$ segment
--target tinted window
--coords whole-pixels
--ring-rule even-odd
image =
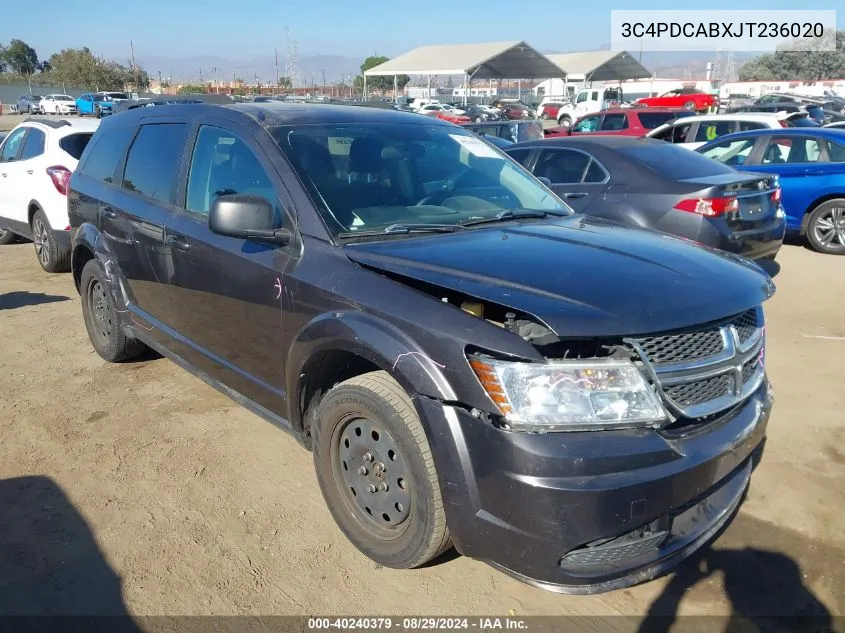
[[[585,117],[577,122],[573,127],[573,132],[593,132],[598,130],[601,117],[598,115],[594,115]]]
[[[134,135],[134,128],[126,127],[117,127],[99,131],[88,155],[78,170],[84,174],[95,179],[110,183],[114,182],[114,174],[126,148]]]
[[[60,147],[67,153],[78,160],[92,137],[92,133],[78,133],[63,137],[59,142]]]
[[[838,163],[845,162],[845,144],[841,144],[837,142],[828,141],[828,150],[831,163],[832,162],[836,162]]]
[[[584,183],[601,183],[607,178],[607,174],[603,168],[593,159],[590,163],[584,178]]]
[[[25,139],[22,151],[21,150],[20,160],[25,160],[37,157],[44,153],[46,137],[43,131],[33,128],[31,128]]]
[[[695,142],[707,142],[730,133],[734,131],[735,121],[700,121],[695,138]]]
[[[534,170],[535,176],[548,178],[554,184],[570,184],[581,183],[591,160],[589,156],[583,153],[565,149],[548,149],[541,152]]]
[[[765,129],[769,126],[757,121],[739,121],[739,131],[749,131],[759,129]]]
[[[626,114],[610,114],[604,116],[601,125],[601,131],[614,131],[626,129],[628,126]]]
[[[183,151],[186,143],[188,126],[184,124],[150,124],[141,127],[128,153],[122,186],[152,198],[172,203],[175,201],[175,188]]]
[[[262,196],[273,204],[276,197],[272,182],[256,157],[246,144],[230,132],[215,127],[203,126],[199,132],[192,157],[187,188],[186,209],[192,212],[207,215],[211,205],[216,198],[223,195],[241,194]]]
[[[755,138],[749,139],[739,139],[717,143],[700,152],[704,156],[732,166],[741,165],[745,163],[755,144]]]
[[[7,137],[0,153],[0,162],[6,162],[14,160],[20,147],[22,139],[28,128],[19,128],[13,132]]]
[[[676,115],[672,113],[657,113],[640,112],[637,115],[642,126],[647,129],[654,129],[665,123],[666,123],[676,118]]]
[[[789,120],[788,123],[788,127],[819,127],[819,124],[808,117],[796,117]]]
[[[670,144],[649,144],[643,146],[619,148],[619,153],[631,159],[645,167],[671,180],[691,179],[716,175],[734,173],[731,168],[687,149]]]
[[[524,165],[528,159],[530,155],[532,150],[528,149],[517,149],[515,150],[508,150],[507,153],[511,158]]]
[[[776,137],[771,139],[760,164],[798,164],[819,162],[821,153],[819,141],[814,138],[789,136],[791,137]]]

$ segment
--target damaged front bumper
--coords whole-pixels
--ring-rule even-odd
[[[457,549],[464,555],[484,560],[518,579],[544,589],[571,594],[591,594],[621,588],[649,580],[670,569],[708,541],[732,518],[747,488],[753,462],[760,456],[773,397],[767,380],[744,403],[721,418],[696,427],[687,427],[682,434],[644,429],[533,434],[505,431],[477,418],[464,409],[421,397],[417,403],[429,428],[450,529]]]

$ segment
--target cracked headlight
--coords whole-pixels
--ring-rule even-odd
[[[563,361],[540,363],[508,362],[482,357],[472,357],[469,362],[481,384],[512,429],[535,432],[579,430],[595,430],[656,425],[667,419],[667,415],[658,396],[633,363],[623,360],[597,359],[586,361]]]

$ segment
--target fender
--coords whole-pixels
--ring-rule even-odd
[[[302,429],[302,422],[299,410],[301,379],[302,371],[308,361],[316,355],[328,351],[342,351],[356,354],[391,374],[408,393],[413,398],[419,395],[443,401],[456,401],[456,396],[443,371],[445,364],[429,357],[413,339],[393,325],[373,315],[357,311],[343,311],[322,314],[310,321],[300,332],[292,343],[287,359],[286,383],[289,406],[289,419],[294,428]]]
[[[103,239],[102,235],[98,228],[89,223],[84,223],[75,231],[72,242],[71,270],[78,292],[82,292],[79,284],[82,268],[90,257],[80,255],[83,249],[91,253],[98,262],[102,265],[107,283],[107,288],[118,310],[126,310],[127,306],[120,279],[121,273],[113,254],[108,247],[107,241]]]

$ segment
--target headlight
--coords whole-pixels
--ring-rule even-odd
[[[506,362],[488,358],[475,357],[470,359],[470,364],[482,385],[512,429],[533,432],[604,429],[653,425],[666,420],[667,415],[658,396],[632,362],[617,360],[564,361],[541,363]]]

